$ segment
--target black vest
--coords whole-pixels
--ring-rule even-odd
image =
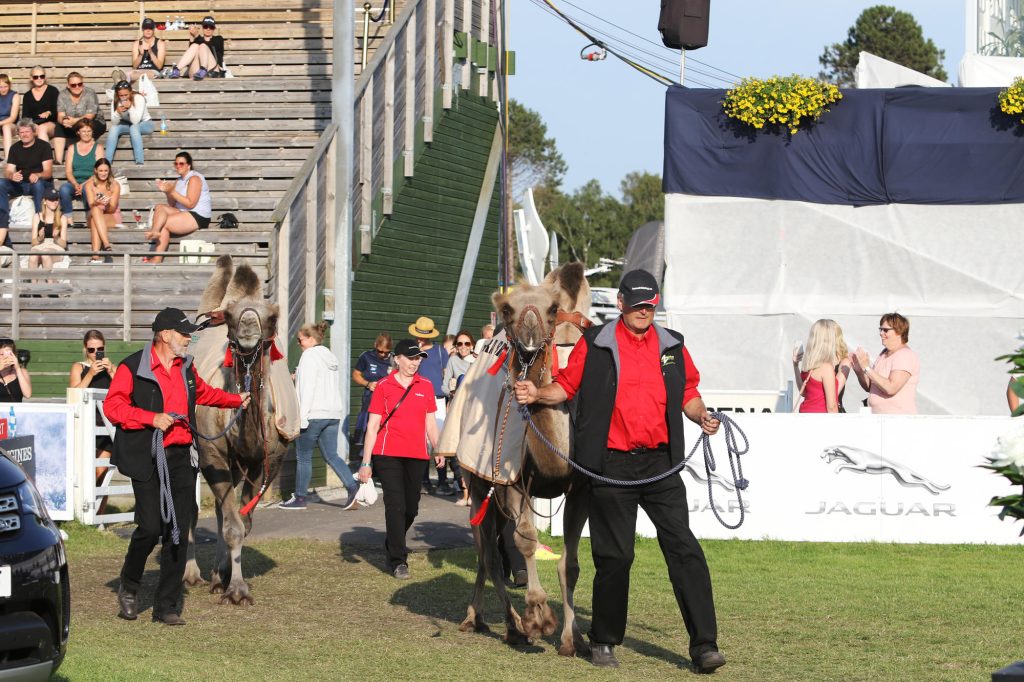
[[[123,474],[133,479],[144,481],[149,480],[155,472],[155,464],[152,454],[152,440],[155,429],[151,426],[135,430],[126,430],[117,425],[112,452],[111,462]],[[162,392],[150,365],[151,342],[141,350],[125,358],[121,364],[127,367],[133,375],[131,405],[157,413],[164,412]],[[181,369],[187,391],[189,411],[188,416],[189,424],[195,424],[196,387],[196,377],[192,362],[192,356],[185,356]]]
[[[604,454],[607,450],[608,435],[617,392],[620,358],[615,331],[619,320],[586,330],[582,335],[588,346],[581,383],[576,395],[577,407],[574,452],[574,460],[594,472],[603,471]],[[683,335],[658,325],[652,325],[652,330],[658,337],[663,379],[666,391],[666,420],[668,428],[671,464],[678,464],[685,456],[682,407],[683,393],[686,381],[683,357]]]

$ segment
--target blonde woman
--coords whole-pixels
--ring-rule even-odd
[[[799,376],[803,400],[799,409],[799,413],[839,413],[839,382],[836,367],[845,357],[841,352],[841,345],[845,349],[845,342],[841,342],[842,334],[839,324],[829,319],[820,319],[812,325],[799,366]]]
[[[11,80],[7,74],[0,74],[0,130],[2,130],[4,156],[6,160],[17,133],[17,122],[21,107],[21,95],[13,90]]]
[[[52,268],[55,258],[55,254],[62,254],[66,252],[67,242],[68,218],[60,211],[59,196],[57,190],[50,188],[44,193],[42,210],[33,217],[31,229],[31,248],[33,252],[28,261],[28,267],[32,269],[40,267],[48,269]]]
[[[101,157],[95,162],[93,175],[84,184],[84,192],[88,209],[87,224],[90,230],[92,251],[112,252],[108,230],[121,224],[121,215],[119,210],[120,184],[113,179],[112,169],[109,161]],[[95,256],[90,260],[90,264],[114,262],[111,254],[107,253],[103,257]]]

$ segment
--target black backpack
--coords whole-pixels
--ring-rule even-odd
[[[218,227],[221,229],[237,229],[239,226],[239,222],[233,213],[223,213],[218,218]]]

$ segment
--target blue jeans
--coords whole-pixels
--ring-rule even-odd
[[[33,184],[27,181],[18,182],[4,178],[0,178],[0,228],[9,227],[10,217],[10,198],[20,196],[29,195],[33,197],[36,214],[42,211],[42,199],[45,191],[53,186],[52,181],[42,179]]]
[[[144,156],[142,135],[152,134],[154,130],[154,124],[151,119],[137,124],[130,124],[121,123],[111,126],[107,136],[106,153],[107,160],[112,162],[119,138],[122,134],[129,133],[135,164],[143,164]]]
[[[59,192],[61,211],[62,215],[66,215],[71,221],[73,213],[73,202],[75,198],[74,184],[66,182],[59,188]],[[79,198],[83,205],[87,215],[89,206],[87,200],[86,193],[83,188]]]
[[[348,490],[357,485],[353,475],[347,464],[341,460],[338,454],[339,419],[310,419],[308,427],[301,430],[296,443],[296,476],[295,495],[305,497],[308,493],[308,489],[312,474],[312,454],[314,444],[318,445],[325,462],[333,469]]]

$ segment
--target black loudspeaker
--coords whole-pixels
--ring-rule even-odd
[[[664,45],[673,49],[694,50],[708,45],[710,0],[662,0],[658,28],[661,33]]]

